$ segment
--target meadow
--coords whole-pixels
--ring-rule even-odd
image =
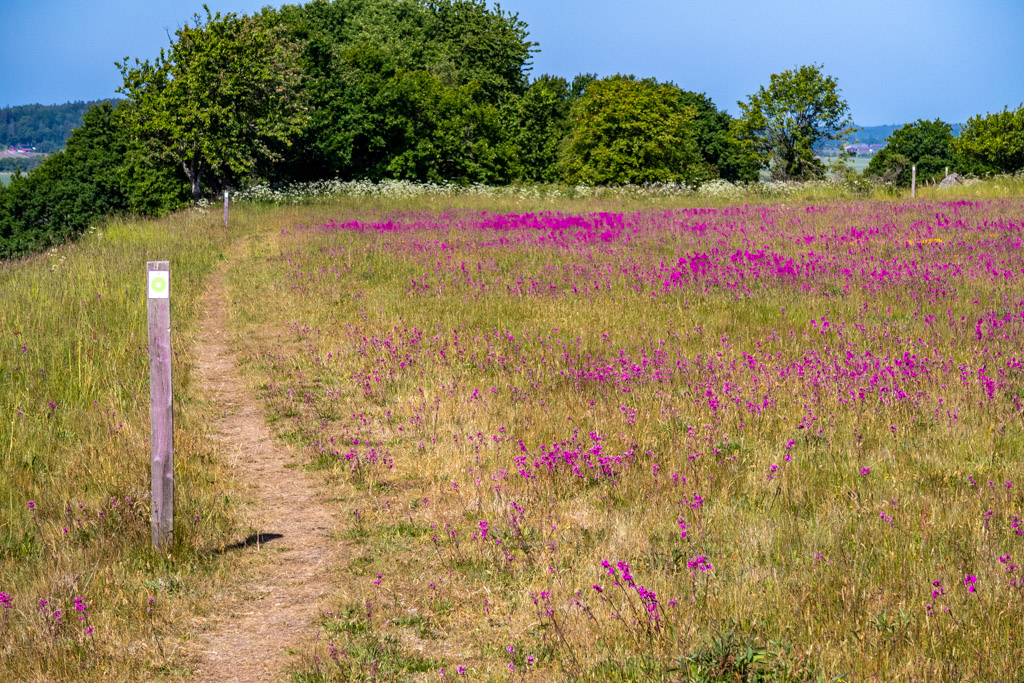
[[[230,272],[236,319],[252,375],[280,437],[304,449],[307,468],[327,478],[347,520],[336,536],[352,557],[338,572],[339,592],[298,680],[346,680],[432,671],[473,677],[732,680],[756,671],[779,680],[857,679],[1010,680],[1020,672],[1024,521],[1020,493],[1024,439],[1022,200],[1014,200],[858,202],[582,212],[494,212],[471,209],[340,214],[330,220],[285,226]]]
[[[211,272],[223,270],[229,293],[230,340],[274,431],[321,487],[338,520],[331,534],[343,560],[330,570],[337,589],[299,650],[293,680],[832,680],[1020,680],[1024,539],[1021,454],[1024,449],[1024,259],[1019,182],[888,199],[793,195],[770,201],[723,196],[373,195],[241,205],[224,231],[217,212],[190,211],[157,221],[110,221],[72,245],[0,267],[0,459],[4,476],[0,484],[0,674],[9,679],[178,679],[192,675],[191,639],[255,556],[223,550],[250,532],[240,514],[246,500],[208,432],[212,406],[194,378],[201,294]],[[142,264],[158,257],[173,261],[178,499],[175,548],[156,557],[148,547],[148,428]]]

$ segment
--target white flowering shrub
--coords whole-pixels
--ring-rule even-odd
[[[876,184],[869,182],[854,184],[838,176],[819,180],[801,182],[768,180],[745,183],[733,183],[720,179],[710,180],[697,187],[671,182],[611,187],[578,185],[518,185],[494,186],[475,184],[466,186],[452,183],[421,183],[404,180],[385,180],[378,182],[367,180],[342,181],[338,179],[289,184],[275,187],[265,184],[256,184],[232,194],[232,199],[236,201],[279,205],[296,204],[335,197],[383,197],[397,199],[427,196],[442,197],[472,196],[528,200],[601,199],[656,199],[689,197],[730,201],[772,201],[800,196],[837,197],[862,194],[876,188]],[[205,200],[200,202],[200,210],[205,210],[209,204]]]

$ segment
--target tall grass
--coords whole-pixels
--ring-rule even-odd
[[[141,679],[184,665],[174,631],[181,629],[216,568],[211,552],[237,531],[228,497],[231,485],[206,435],[206,413],[195,380],[192,349],[199,330],[196,325],[205,278],[216,267],[231,236],[201,214],[187,213],[160,221],[109,221],[74,243],[25,260],[0,265],[0,467],[0,508],[0,590],[10,595],[0,632],[0,675],[4,680]],[[176,544],[169,557],[155,556],[149,548],[149,425],[145,261],[158,259],[172,262],[177,496]]]

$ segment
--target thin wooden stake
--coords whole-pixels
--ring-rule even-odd
[[[916,165],[912,165],[912,198],[916,198]]]
[[[148,304],[148,324],[150,367],[151,427],[151,519],[152,541],[155,550],[162,551],[169,549],[173,542],[173,495],[174,491],[173,426],[170,323],[170,284],[169,261],[147,262]]]
[[[226,189],[224,192],[224,225],[226,229],[228,227],[229,209],[229,194]]]

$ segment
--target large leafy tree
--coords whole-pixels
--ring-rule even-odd
[[[738,102],[741,112],[736,129],[738,136],[759,159],[763,167],[769,168],[773,177],[780,180],[817,178],[824,175],[825,167],[815,156],[814,147],[822,142],[841,139],[855,130],[846,101],[841,97],[836,78],[824,75],[820,65],[806,65],[771,76],[768,88],[762,86],[744,102]]]
[[[204,180],[212,179],[223,186],[254,171],[260,162],[276,157],[275,143],[286,144],[305,119],[293,47],[282,39],[282,34],[258,18],[213,14],[204,4],[205,18],[195,14],[193,26],[187,24],[176,32],[171,47],[152,62],[118,63],[125,83],[118,91],[128,96],[122,117],[134,143],[156,154],[163,161],[178,164],[189,181],[193,200],[201,199]]]
[[[1001,112],[972,117],[961,131],[960,136],[952,142],[953,152],[965,161],[969,172],[980,173],[1013,173],[1024,170],[1024,104],[1013,110],[1005,109]]]
[[[394,153],[387,158],[386,175],[393,178],[435,182],[452,181],[465,184],[476,182],[495,184],[509,180],[512,155],[511,144],[504,139],[499,108],[485,100],[477,101],[480,85],[474,82],[458,87],[445,87],[438,76],[426,71],[401,73],[387,83],[388,94],[396,106],[390,111],[393,137],[396,142]]]
[[[531,56],[536,44],[528,40],[527,25],[514,13],[504,13],[498,5],[492,11],[485,0],[433,0],[426,5],[432,13],[431,29],[432,41],[438,48],[428,68],[443,78],[447,75],[452,83],[476,82],[483,96],[496,102],[510,94],[522,94],[528,85],[527,73]]]
[[[866,170],[868,174],[879,176],[903,186],[909,186],[911,182],[911,167],[917,165],[917,177],[923,181],[936,179],[942,176],[946,167],[953,165],[951,144],[954,139],[951,125],[938,119],[933,121],[919,120],[914,123],[907,124],[893,132],[886,140],[886,147],[876,153],[869,163]]]
[[[302,47],[300,62],[308,77],[311,121],[294,141],[298,154],[289,151],[288,159],[275,170],[280,178],[310,178],[330,176],[353,178],[414,177],[420,179],[499,182],[511,179],[507,125],[499,125],[526,87],[532,43],[527,40],[526,25],[515,16],[480,0],[314,0],[310,4],[263,11],[263,21],[283,27]],[[424,87],[421,93],[410,87],[414,82]],[[463,149],[467,158],[457,159]]]
[[[699,154],[691,125],[697,115],[695,109],[685,103],[681,90],[676,85],[630,76],[618,75],[588,83],[572,109],[572,127],[563,150],[563,164],[566,180],[585,184],[606,185],[675,181],[697,183],[712,176],[710,170]]]

